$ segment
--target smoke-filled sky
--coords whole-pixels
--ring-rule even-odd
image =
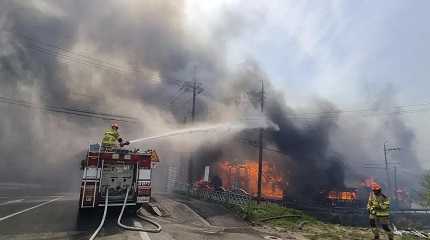
[[[340,108],[348,110],[374,108],[376,104],[389,108],[393,106],[413,105],[429,102],[428,89],[430,85],[429,77],[430,31],[426,25],[430,18],[426,10],[430,7],[429,1],[303,1],[234,1],[226,0],[213,2],[191,1],[188,8],[189,24],[196,27],[206,40],[212,38],[211,30],[217,28],[216,34],[227,29],[236,29],[231,35],[233,39],[224,44],[228,46],[227,60],[233,68],[250,56],[257,61],[272,80],[276,88],[284,92],[286,101],[293,108],[312,107],[315,98],[327,99]],[[426,126],[429,115],[426,107],[420,107],[418,113],[405,114],[400,117],[416,135],[416,151],[423,166],[430,167],[427,157],[430,153],[427,146],[430,141],[428,137],[430,132]],[[361,114],[353,114],[342,121],[354,122],[355,118],[365,121],[374,121],[372,117],[361,118]],[[380,139],[391,140],[392,144],[399,144],[387,130]]]
[[[362,1],[358,2],[346,1],[204,1],[131,0],[127,1],[73,1],[41,0],[37,1],[7,1],[0,3],[0,96],[21,100],[38,104],[125,115],[137,118],[140,124],[122,124],[121,131],[131,139],[160,133],[183,126],[184,121],[190,121],[190,93],[183,82],[197,78],[204,90],[198,97],[196,121],[219,123],[243,118],[234,103],[251,91],[257,92],[262,78],[266,84],[267,116],[280,127],[279,132],[268,138],[287,155],[291,154],[297,163],[315,164],[315,171],[325,171],[328,166],[320,161],[344,161],[349,175],[366,177],[365,162],[383,162],[383,141],[402,148],[401,153],[390,153],[390,157],[398,161],[405,169],[400,179],[409,180],[410,171],[429,166],[427,145],[430,141],[425,119],[429,116],[425,105],[400,109],[392,107],[427,103],[426,65],[430,32],[426,26],[428,1],[422,1]],[[64,163],[64,159],[75,159],[90,141],[98,140],[111,121],[48,112],[35,108],[25,108],[12,104],[0,103],[0,172],[6,181],[14,181],[16,175],[5,166],[24,171],[30,180],[45,180],[53,174],[59,177],[76,165],[72,162]],[[337,113],[341,110],[371,109],[380,112],[369,111]],[[396,110],[414,112],[407,114],[380,114]],[[183,142],[174,146],[184,147]],[[298,171],[299,176],[307,173]]]

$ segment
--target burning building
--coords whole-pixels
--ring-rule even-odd
[[[328,192],[328,198],[329,200],[338,201],[354,201],[358,199],[357,194],[357,190],[355,189],[350,189],[348,190],[344,190],[338,191],[332,190]]]
[[[217,175],[221,178],[223,187],[227,189],[241,189],[253,196],[257,196],[258,167],[258,161],[246,160],[241,162],[219,161],[214,166]],[[281,173],[279,168],[273,163],[268,161],[263,161],[262,182],[262,197],[270,199],[282,199],[283,197],[286,186],[286,182]]]

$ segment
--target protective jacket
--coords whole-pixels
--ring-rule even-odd
[[[120,138],[120,136],[117,130],[113,128],[110,128],[105,131],[104,136],[102,141],[102,145],[106,147],[109,147],[116,146],[118,141]]]
[[[367,203],[367,208],[370,214],[377,217],[388,217],[390,213],[390,202],[389,198],[382,194],[377,195],[372,192],[371,192],[369,196],[368,205]]]

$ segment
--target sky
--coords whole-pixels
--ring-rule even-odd
[[[323,165],[340,159],[357,173],[368,173],[363,167],[364,161],[383,162],[383,142],[403,148],[401,153],[390,153],[390,158],[401,160],[403,169],[421,173],[421,167],[430,169],[429,155],[430,131],[427,126],[430,104],[427,76],[430,33],[427,16],[428,1],[322,1],[191,0],[175,1],[170,0],[86,1],[33,0],[0,2],[0,95],[55,106],[65,106],[105,113],[125,114],[139,119],[140,126],[123,126],[121,131],[131,139],[160,134],[183,127],[184,119],[189,120],[191,96],[184,83],[196,78],[205,90],[197,99],[197,121],[224,122],[245,118],[246,112],[239,109],[241,97],[252,96],[260,86],[260,79],[266,82],[266,116],[281,126],[273,135],[274,145],[290,155],[303,167],[303,159]],[[33,159],[33,164],[41,167],[32,169],[29,180],[43,176],[48,180],[51,172],[67,168],[68,160],[58,161],[55,155],[46,160],[44,154],[53,152],[50,146],[59,142],[68,147],[71,159],[85,147],[89,139],[97,139],[111,120],[81,118],[20,108],[12,104],[0,104],[0,113],[8,113],[0,118],[0,174],[14,179],[13,171],[1,172],[1,166],[12,163],[18,169],[28,169],[28,164],[17,159]],[[339,116],[325,111],[371,109],[378,111],[413,110],[407,114],[386,115],[368,111],[345,111]],[[174,146],[180,151],[197,144],[178,142]],[[305,116],[309,119],[296,118],[292,115]],[[28,149],[21,151],[23,141]],[[39,146],[40,142],[46,143],[42,150]],[[59,147],[54,150],[61,152],[63,148]],[[23,155],[17,156],[18,148]]]
[[[277,89],[285,93],[285,99],[292,108],[311,108],[315,98],[321,98],[332,102],[341,109],[364,109],[371,108],[383,98],[387,99],[386,107],[421,104],[430,102],[428,91],[430,84],[429,80],[430,30],[427,24],[430,20],[427,10],[430,6],[430,1],[289,1],[285,0],[253,1],[230,0],[218,1],[209,1],[188,0],[187,5],[187,24],[204,42],[213,37],[224,28],[237,28],[236,33],[226,42],[227,48],[228,62],[233,68],[248,58],[252,58],[260,64]],[[430,168],[430,162],[426,159],[430,152],[427,147],[430,142],[427,120],[430,116],[427,107],[420,107],[417,113],[405,114],[401,116],[407,126],[415,130],[416,138],[415,146],[423,167]],[[384,136],[388,142],[390,136]]]

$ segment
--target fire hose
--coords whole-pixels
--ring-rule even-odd
[[[94,240],[101,229],[104,223],[106,217],[108,205],[108,187],[106,190],[105,202],[104,211],[101,223],[100,224],[96,230],[92,235],[89,240]]]
[[[121,220],[126,204],[130,188],[130,186],[127,190],[126,196],[124,200],[124,204],[123,205],[119,216],[117,220],[117,225],[125,229],[135,231],[142,231],[146,232],[157,233],[161,231],[162,229],[161,225],[147,218],[140,214],[139,215],[139,211],[140,209],[137,210],[136,215],[141,219],[148,222],[153,225],[157,227],[155,228],[148,229],[132,226],[128,226],[121,223]]]
[[[148,222],[153,225],[157,227],[155,228],[148,229],[132,226],[128,226],[121,223],[121,219],[127,202],[128,196],[130,189],[128,186],[127,190],[123,205],[119,216],[117,220],[118,227],[119,226],[127,230],[138,231],[157,233],[161,232],[162,228],[161,225],[138,213],[140,209],[137,210],[136,215],[141,219]],[[106,193],[104,211],[101,223],[100,224],[96,230],[92,235],[89,240],[94,240],[101,229],[105,221],[107,213],[108,203],[108,190],[107,188]]]

